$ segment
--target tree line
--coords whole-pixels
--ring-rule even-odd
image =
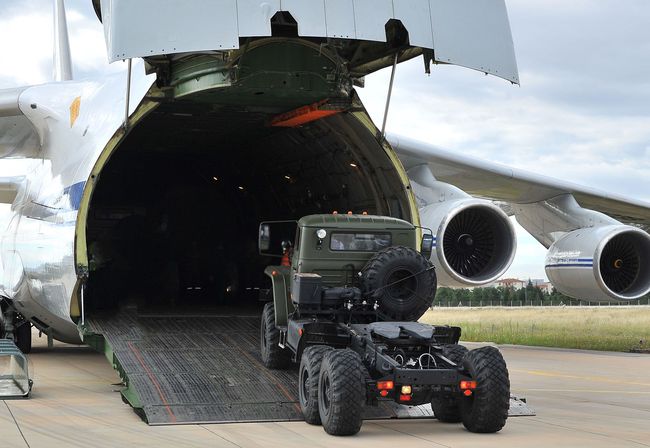
[[[561,293],[554,288],[550,293],[537,287],[529,280],[527,286],[518,290],[511,286],[503,287],[479,287],[471,289],[465,288],[458,288],[438,287],[433,306],[511,306],[532,305],[536,306],[579,305],[589,304],[594,305],[607,305],[607,302],[601,303],[576,300]],[[650,293],[640,299],[624,303],[631,305],[644,304],[650,304]],[[612,306],[619,302],[611,301]]]

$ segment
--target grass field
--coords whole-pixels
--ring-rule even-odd
[[[638,348],[642,340],[644,348],[650,348],[650,307],[525,307],[519,308],[500,307],[496,308],[435,308],[429,311],[419,320],[424,323],[456,325],[462,327],[462,340],[468,341],[583,349],[617,351],[628,351],[633,348]]]

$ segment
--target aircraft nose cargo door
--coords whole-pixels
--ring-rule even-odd
[[[23,398],[27,398],[31,390],[32,382],[29,378],[28,371],[28,362],[26,357],[16,346],[13,341],[2,339],[0,341],[0,399]]]

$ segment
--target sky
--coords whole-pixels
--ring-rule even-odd
[[[521,83],[519,87],[496,77],[454,66],[433,66],[431,76],[425,75],[420,58],[398,65],[387,131],[426,141],[450,150],[650,202],[650,10],[650,1],[644,0],[506,0],[511,24]],[[52,0],[0,0],[0,89],[49,82],[52,77]],[[125,69],[121,62],[108,66],[102,28],[95,16],[89,0],[66,0],[75,78],[79,79]],[[544,278],[544,257],[546,250],[518,226],[518,256],[506,275],[521,278]],[[358,92],[375,122],[381,124],[390,73],[385,69],[366,78],[366,87]]]

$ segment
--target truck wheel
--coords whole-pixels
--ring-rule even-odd
[[[323,360],[319,376],[318,397],[319,413],[324,429],[328,434],[340,436],[353,435],[359,432],[362,424],[362,415],[365,393],[362,375],[364,367],[358,354],[348,348],[343,350],[333,350],[326,354]]]
[[[31,324],[29,321],[24,321],[17,324],[15,331],[15,342],[16,346],[20,349],[22,353],[27,354],[31,352],[32,345],[32,341]]]
[[[431,401],[431,405],[434,415],[438,421],[445,423],[458,423],[462,421],[459,398],[457,397],[434,395]],[[442,355],[458,365],[462,365],[462,361],[468,350],[466,347],[456,344],[449,344],[442,347]]]
[[[261,317],[260,336],[260,347],[262,362],[267,368],[274,369],[280,369],[287,368],[290,364],[291,360],[289,351],[282,349],[279,345],[280,337],[280,333],[275,324],[275,315],[273,303],[266,303]]]
[[[436,275],[432,265],[426,258],[413,249],[401,246],[392,246],[376,253],[362,269],[362,283],[364,295],[368,295],[379,302],[379,311],[395,321],[415,321],[421,317],[431,305],[436,293]]]
[[[299,399],[304,418],[307,423],[314,425],[320,425],[321,421],[318,404],[318,385],[320,372],[323,359],[326,354],[334,348],[327,346],[310,346],[303,351],[299,371]]]
[[[477,382],[477,386],[472,395],[461,399],[461,412],[463,424],[470,432],[479,433],[493,433],[502,429],[508,416],[510,391],[509,374],[504,360],[499,350],[494,347],[483,347],[468,352],[463,360],[463,366]]]

